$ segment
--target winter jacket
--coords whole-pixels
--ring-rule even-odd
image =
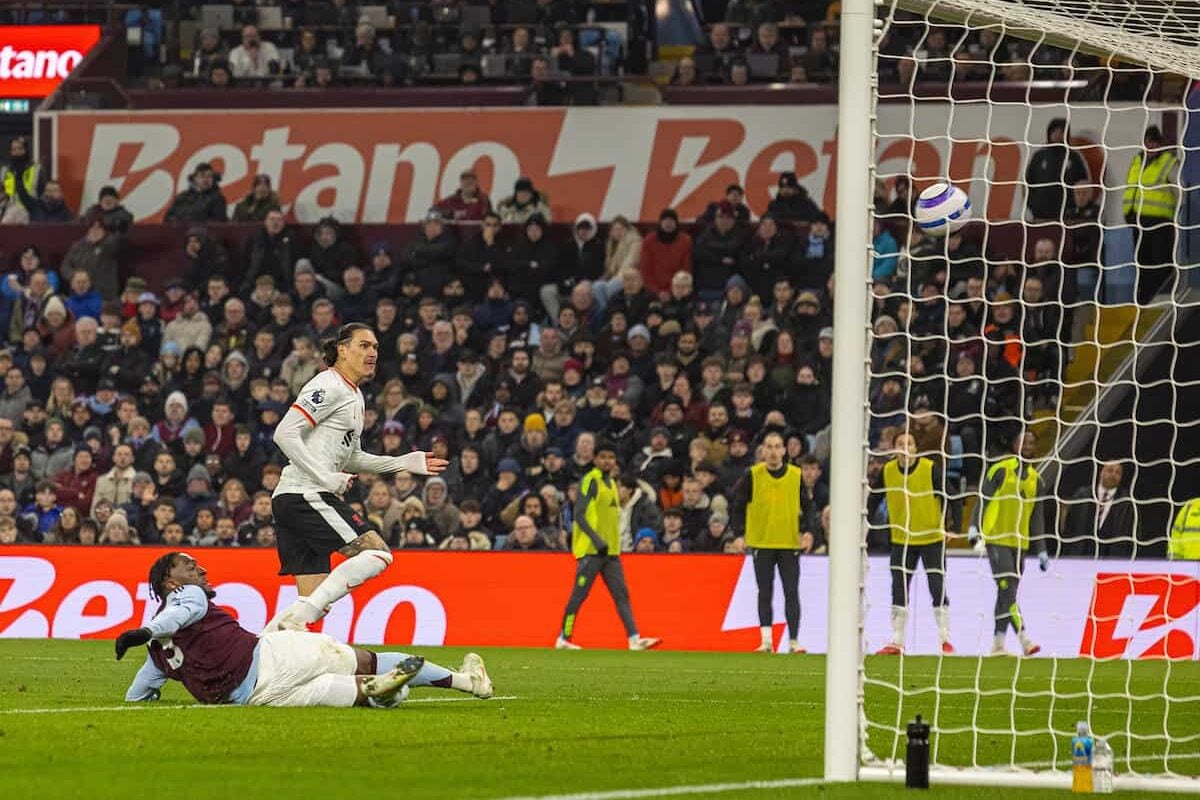
[[[163,336],[165,341],[175,342],[184,352],[193,347],[203,350],[207,349],[212,337],[213,330],[211,322],[206,315],[198,311],[195,315],[189,318],[179,315],[165,326]]]
[[[773,297],[774,282],[782,277],[790,277],[789,266],[795,242],[791,234],[780,230],[776,235],[769,240],[765,240],[758,236],[752,237],[743,255],[740,267],[740,272],[750,285],[752,292],[757,295],[766,303]]]
[[[644,527],[659,533],[662,529],[662,514],[653,497],[652,489],[648,486],[644,489],[640,487],[635,490],[629,502],[620,506],[619,513],[619,526],[621,538],[621,548],[624,553],[633,550],[633,535]]]
[[[78,394],[90,395],[94,393],[100,374],[103,355],[100,347],[97,343],[85,347],[73,346],[56,365],[59,373],[71,379],[75,389]]]
[[[59,503],[64,506],[69,506],[74,508],[78,511],[81,518],[91,514],[93,496],[99,476],[95,469],[90,469],[82,473],[77,473],[73,468],[62,472],[54,477],[55,489]]]
[[[68,443],[64,443],[51,449],[48,445],[44,444],[33,451],[31,455],[31,471],[36,477],[49,479],[70,468],[74,459],[73,447]]]
[[[407,244],[401,258],[402,269],[415,273],[418,281],[425,293],[440,296],[441,288],[454,272],[457,243],[452,233],[448,230],[444,230],[439,236],[431,240],[422,234]]]
[[[138,346],[128,348],[123,347],[116,351],[105,356],[101,370],[101,376],[110,378],[116,382],[118,390],[130,394],[136,394],[149,371],[152,362],[148,354]]]
[[[507,265],[507,255],[504,247],[496,237],[490,246],[481,234],[472,237],[461,243],[457,250],[455,265],[455,274],[463,281],[466,297],[478,297],[484,294],[487,284],[493,277],[504,277],[505,269]]]
[[[63,298],[70,316],[75,319],[79,319],[83,317],[90,317],[99,321],[103,304],[103,300],[98,292],[93,289],[81,295],[72,294]]]
[[[106,211],[98,204],[93,204],[79,219],[87,220],[99,217],[107,230],[122,234],[126,232],[133,222],[133,215],[122,205],[118,205],[111,209]]]
[[[116,299],[119,293],[119,270],[118,255],[121,243],[121,236],[110,232],[98,243],[93,244],[85,236],[74,243],[64,257],[60,271],[63,281],[69,286],[71,277],[77,271],[85,271],[91,279],[93,287],[106,300]]]
[[[791,197],[777,196],[769,203],[767,213],[781,220],[791,222],[812,222],[824,216],[821,209],[810,197],[804,188],[800,187],[799,192]]]
[[[693,269],[693,241],[690,235],[679,231],[671,243],[664,242],[657,231],[647,236],[642,242],[640,266],[646,288],[659,294],[669,292],[672,277],[679,271],[691,273]]]
[[[285,291],[292,286],[294,264],[298,257],[298,250],[292,229],[286,228],[277,236],[270,236],[265,229],[260,228],[249,241],[245,249],[244,264],[246,269],[242,283],[243,292],[252,290],[258,275],[268,275],[273,276],[277,290]]]
[[[596,280],[604,274],[605,253],[603,240],[597,235],[586,241],[580,240],[576,234],[562,245],[554,279],[561,293],[568,294],[579,281],[586,280]],[[583,222],[590,223],[595,230],[596,222],[594,216],[588,213],[583,213],[576,218],[576,226]]]
[[[509,287],[510,294],[517,299],[525,300],[534,306],[540,308],[539,290],[542,285],[553,283],[558,273],[559,252],[557,246],[544,236],[535,242],[524,236],[511,248],[508,259]]]
[[[237,282],[230,274],[230,261],[225,249],[220,243],[210,239],[204,228],[199,227],[188,230],[188,238],[196,237],[201,243],[200,249],[194,257],[185,254],[184,280],[189,290],[203,292],[211,275],[220,274],[230,278],[231,285],[236,289]]]
[[[88,511],[89,515],[100,500],[108,500],[116,508],[129,502],[132,496],[133,480],[136,470],[131,466],[123,470],[115,467],[97,478],[94,489],[91,507]]]
[[[808,434],[816,434],[830,423],[830,403],[828,395],[823,386],[815,383],[809,385],[795,384],[786,391],[782,404],[786,419],[798,431]]]
[[[530,202],[524,205],[518,205],[514,197],[504,198],[495,209],[505,224],[518,224],[522,225],[531,217],[535,215],[541,215],[548,223],[551,219],[551,209],[546,194],[534,192]]]
[[[736,227],[722,234],[714,226],[706,230],[697,238],[694,253],[694,268],[695,288],[699,292],[723,293],[727,281],[736,271],[747,249],[746,239],[742,231]]]
[[[202,223],[213,221],[223,222],[227,220],[227,201],[218,186],[214,185],[209,189],[201,191],[192,186],[177,196],[163,218],[165,222],[175,222]]]
[[[232,219],[235,222],[254,222],[264,220],[269,212],[281,208],[281,202],[278,194],[272,191],[267,197],[260,200],[256,198],[252,191],[235,206]]]
[[[455,221],[481,221],[491,209],[491,203],[489,197],[481,191],[477,191],[475,198],[471,200],[464,199],[460,189],[453,194],[439,202],[436,207],[444,215]]]
[[[637,269],[640,263],[643,242],[642,237],[634,227],[627,227],[625,235],[618,241],[607,239],[605,243],[605,264],[603,278],[608,279],[618,278],[622,270],[629,268]]]
[[[327,247],[322,247],[314,238],[309,258],[316,274],[340,285],[342,279],[342,275],[346,268],[356,263],[357,258],[354,249],[350,243],[339,238]],[[323,224],[330,224],[333,220],[323,221]]]

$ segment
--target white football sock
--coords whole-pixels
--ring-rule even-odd
[[[939,634],[940,642],[945,643],[949,641],[949,616],[950,612],[948,606],[934,607],[934,614]]]
[[[305,622],[315,622],[323,617],[327,608],[361,584],[383,572],[393,561],[392,555],[389,551],[377,550],[367,550],[347,559],[336,567],[308,597],[298,599],[296,604],[297,612],[306,617]],[[306,618],[315,614],[312,619]]]
[[[1033,643],[1024,628],[1018,632],[1018,638],[1023,648],[1028,649]]]
[[[993,641],[993,650],[1003,650],[1006,646],[1006,634],[995,634]]]
[[[891,618],[893,631],[892,643],[893,643],[903,648],[905,637],[905,631],[908,615],[907,607],[899,606],[892,606]]]
[[[764,646],[771,647],[773,643],[772,626],[760,626],[761,636],[761,641]]]

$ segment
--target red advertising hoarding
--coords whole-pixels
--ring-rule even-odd
[[[552,646],[574,575],[574,559],[564,554],[397,551],[394,566],[335,605],[323,626],[333,637],[359,644],[486,646]],[[1138,561],[1134,571],[1114,569],[1116,562],[1061,559],[1047,573],[1027,569],[1019,593],[1024,619],[1046,656],[1068,657],[1197,659],[1200,639],[1200,562]],[[150,564],[166,550],[155,548],[12,546],[0,550],[0,637],[112,638],[121,630],[143,624],[156,612],[145,581]],[[756,590],[750,559],[717,555],[632,555],[623,557],[640,632],[663,638],[666,649],[751,651],[759,643]],[[276,575],[278,564],[274,551],[253,549],[197,549],[192,553],[209,572],[218,603],[229,608],[248,629],[256,631],[296,595],[291,581]],[[985,559],[958,556],[948,562],[947,588],[950,599],[952,640],[962,656],[982,655],[990,651],[995,588]],[[800,584],[803,613],[800,641],[811,652],[824,652],[828,627],[826,558],[805,557]],[[887,641],[891,632],[888,558],[871,557],[866,574],[865,646],[870,652]],[[623,647],[624,634],[611,599],[599,585],[579,615],[575,639],[586,647]],[[913,654],[934,654],[939,646],[923,577],[917,575],[906,650]],[[775,620],[783,620],[781,588],[775,585]]]
[[[432,205],[457,190],[460,172],[472,167],[495,202],[511,194],[516,178],[527,175],[549,197],[554,221],[568,222],[584,211],[606,221],[617,215],[652,222],[666,206],[675,208],[684,220],[696,217],[733,182],[744,186],[748,205],[757,216],[765,212],[783,172],[793,171],[815,201],[829,211],[836,206],[836,106],[817,105],[789,111],[774,107],[650,107],[502,109],[280,109],[215,111],[67,111],[54,113],[55,174],[62,179],[69,203],[81,208],[92,204],[103,186],[114,186],[137,221],[159,221],[198,163],[210,163],[223,175],[222,188],[231,205],[249,192],[255,175],[268,174],[290,217],[309,224],[329,214],[344,222],[391,223],[420,221]],[[1031,146],[1026,133],[1065,113],[1059,108],[1036,109],[999,107],[951,111],[949,104],[929,103],[915,117],[904,103],[880,106],[880,129],[906,132],[877,138],[879,175],[911,174],[919,186],[947,176],[968,190],[981,216],[1006,220],[1020,217],[1022,197],[1017,190]],[[1145,119],[1080,107],[1071,111],[1072,130],[1080,140],[1105,144],[1105,149],[1080,145],[1093,176],[1121,181],[1144,128]]]
[[[50,95],[101,39],[101,28],[97,25],[32,26],[0,26],[0,96],[14,98],[41,98]]]

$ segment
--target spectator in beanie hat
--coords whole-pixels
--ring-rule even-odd
[[[532,216],[538,216],[544,221],[549,221],[551,217],[551,209],[547,198],[535,188],[532,180],[527,177],[521,177],[515,182],[513,195],[501,201],[496,209],[505,224],[522,224],[528,221]]]
[[[692,255],[693,245],[691,236],[680,229],[678,213],[673,209],[668,208],[660,212],[657,229],[644,239],[641,252],[640,269],[646,288],[656,293],[664,302],[669,295],[673,276],[682,271],[690,274],[692,270]]]
[[[767,213],[778,220],[792,223],[801,222],[810,223],[822,217],[824,213],[810,197],[806,189],[800,185],[796,173],[788,171],[779,176],[777,195],[768,206]]]

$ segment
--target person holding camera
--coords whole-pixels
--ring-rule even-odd
[[[242,42],[230,52],[228,60],[234,78],[240,79],[249,78],[267,78],[280,73],[282,64],[279,52],[275,45],[268,41],[263,41],[255,25],[246,25],[242,30]]]

